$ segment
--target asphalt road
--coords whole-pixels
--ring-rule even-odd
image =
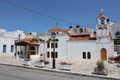
[[[109,79],[97,78],[93,77],[81,76],[75,75],[71,75],[63,73],[58,73],[45,71],[35,70],[29,69],[21,68],[10,66],[8,66],[0,65],[0,80],[111,80]]]

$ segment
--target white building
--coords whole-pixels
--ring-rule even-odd
[[[10,32],[6,32],[6,30],[4,29],[0,29],[0,56],[4,55],[13,56],[14,56],[15,50],[14,42],[15,40],[25,38],[25,36],[23,32],[23,31],[18,30],[16,31]]]
[[[56,37],[60,41],[55,43],[55,55],[56,59],[83,59],[100,60],[108,60],[109,57],[117,56],[116,55],[114,52],[114,42],[112,36],[111,37],[110,27],[108,23],[109,22],[109,18],[108,17],[104,15],[103,10],[97,18],[98,22],[98,25],[96,27],[96,35],[94,35],[93,30],[93,28],[85,28],[77,26],[74,28],[70,27],[69,30],[64,30],[60,28],[56,25],[57,26],[49,30],[49,33],[44,34],[40,34],[39,36],[40,37],[35,39],[43,38],[42,39],[47,41],[50,37],[51,39],[51,33],[55,32],[57,34]],[[44,54],[47,59],[51,59],[53,56],[53,43],[42,44],[42,43],[39,44],[35,42],[31,42],[32,38],[27,38],[29,39],[25,39],[17,40],[15,44],[17,45],[15,46],[21,46],[23,47],[22,52],[26,54],[28,56],[26,57],[32,58],[36,56],[36,57],[40,55],[40,54]]]
[[[14,57],[15,51],[15,40],[23,39],[28,38],[32,38],[37,36],[37,33],[33,32],[28,33],[24,33],[24,32],[20,30],[12,31],[7,31],[4,29],[0,29],[0,56],[6,55],[4,56],[8,55],[8,57]],[[17,49],[17,51],[19,54],[22,48],[18,46]],[[21,57],[21,54],[18,55]]]
[[[114,40],[114,46],[117,51],[118,54],[120,54],[120,24],[116,23],[115,21],[111,21],[109,25],[110,25],[110,29],[112,37]]]

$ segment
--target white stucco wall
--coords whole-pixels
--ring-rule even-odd
[[[14,41],[16,39],[12,38],[0,37],[0,57],[2,52],[3,54],[3,45],[6,45],[6,53],[8,53],[8,56],[13,56],[15,51],[15,45],[14,47],[14,51],[12,53],[11,50],[11,45],[14,45]]]
[[[113,38],[117,37],[116,36],[116,34],[115,36],[116,32],[120,32],[120,24],[115,23],[111,25],[110,26],[110,31]]]
[[[57,35],[56,38],[59,39],[59,42],[57,42],[58,44],[58,48],[55,48],[55,51],[58,52],[58,59],[66,59],[67,57],[67,45],[68,35],[64,34],[65,35]],[[45,44],[45,51],[46,55],[48,51],[50,54],[50,59],[51,57],[51,52],[53,52],[53,48],[51,48],[51,42],[50,44],[50,48],[47,48],[47,44]],[[47,40],[52,37],[50,36],[52,35],[42,35],[40,36],[38,37],[43,39],[46,40]],[[39,50],[40,54],[43,53],[43,49],[44,45],[42,44],[40,44],[40,46]]]
[[[84,52],[88,53],[89,51],[91,54],[91,59],[94,60],[101,60],[101,49],[104,48],[107,50],[107,60],[110,56],[114,56],[114,50],[113,41],[112,41],[109,43],[100,44],[95,42],[97,41],[93,40],[90,40],[92,41],[68,41],[69,48],[67,49],[69,49],[68,54],[69,52],[69,59],[83,59],[83,57],[82,53]],[[86,56],[87,58],[87,55]]]

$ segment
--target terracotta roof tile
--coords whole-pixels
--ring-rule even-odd
[[[69,41],[79,41],[82,40],[80,41],[85,40],[96,40],[96,37],[69,37]]]
[[[27,43],[33,45],[39,45],[39,43],[34,42],[30,42],[30,40],[34,39],[32,38],[24,38],[26,39],[22,39],[16,40],[16,43],[14,44],[18,44],[22,42]],[[39,39],[38,37],[37,39]],[[36,38],[35,37],[35,39],[36,39]]]
[[[89,37],[71,37],[70,36],[69,41],[74,41],[85,40],[89,40]]]
[[[89,34],[75,34],[78,35],[91,35]]]
[[[32,45],[39,45],[39,43],[27,41],[23,41],[25,42]]]
[[[23,39],[19,39],[16,41],[20,40],[18,41],[29,41],[33,39],[34,38],[27,38]],[[34,39],[38,39],[40,38],[36,38]]]
[[[50,32],[53,31],[65,31],[63,29],[58,27],[55,27],[49,30]]]

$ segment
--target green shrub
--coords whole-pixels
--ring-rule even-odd
[[[49,61],[45,61],[45,64],[49,64]]]
[[[97,61],[97,63],[96,64],[98,69],[100,70],[104,70],[105,68],[104,62],[102,61]]]
[[[109,57],[109,61],[110,60],[114,61],[114,57]]]

